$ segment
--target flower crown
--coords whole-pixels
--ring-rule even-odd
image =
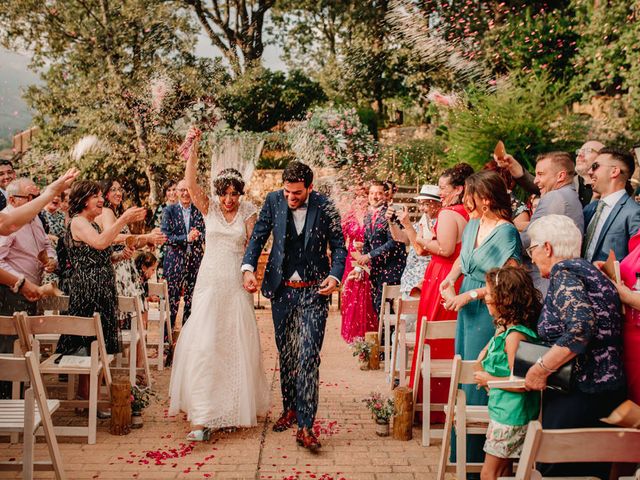
[[[214,181],[221,180],[228,180],[235,179],[244,182],[242,176],[237,173],[233,172],[227,172],[219,174],[215,177]]]

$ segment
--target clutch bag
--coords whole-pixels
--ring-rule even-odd
[[[513,375],[519,377],[525,377],[529,369],[536,363],[538,358],[542,357],[549,351],[551,347],[546,346],[525,341],[520,341],[514,361],[513,370]],[[571,390],[575,360],[571,360],[562,366],[555,372],[550,375],[547,379],[548,388],[553,388],[567,392]]]

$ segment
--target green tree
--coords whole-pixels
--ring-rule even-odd
[[[285,59],[289,65],[300,68],[306,73],[319,81],[329,98],[335,102],[356,105],[373,104],[379,115],[384,113],[384,99],[397,95],[403,89],[406,70],[406,57],[402,54],[401,45],[396,44],[390,36],[385,18],[390,6],[389,0],[347,0],[339,2],[324,0],[279,0],[273,8],[273,22],[279,30],[278,40],[284,51]]]
[[[81,165],[88,176],[128,175],[134,187],[149,191],[149,201],[153,206],[158,200],[158,185],[167,168],[174,168],[175,149],[184,132],[179,129],[179,121],[199,97],[214,94],[216,85],[223,74],[222,68],[210,61],[194,58],[193,53],[197,31],[189,13],[161,0],[123,0],[116,6],[105,0],[65,0],[54,4],[37,0],[8,0],[0,4],[0,39],[6,47],[28,47],[33,53],[33,67],[40,70],[44,84],[28,88],[26,99],[35,112],[34,121],[43,131],[36,141],[34,153],[61,152],[64,156],[78,139],[88,134],[95,134],[110,145],[110,153],[106,156],[88,156]],[[173,87],[162,103],[154,107],[150,87],[155,79],[160,78]],[[35,155],[39,161],[47,157]]]
[[[491,93],[473,91],[468,94],[467,104],[451,111],[448,123],[448,157],[452,163],[463,161],[471,164],[475,168],[479,168],[491,160],[495,145],[499,140],[503,141],[509,153],[522,162],[526,168],[532,171],[535,165],[535,159],[538,154],[552,150],[571,150],[582,143],[586,135],[585,126],[572,116],[566,113],[566,106],[571,98],[571,93],[564,87],[551,82],[547,76],[526,75],[498,86],[495,92]]]
[[[225,118],[231,127],[252,131],[268,131],[282,121],[300,120],[311,106],[326,101],[326,96],[318,83],[312,80],[298,70],[291,71],[288,75],[278,71],[274,72],[262,67],[253,67],[229,86],[220,97],[219,101]]]
[[[219,49],[228,61],[235,76],[239,76],[248,69],[258,65],[264,51],[263,31],[265,16],[276,0],[210,0],[210,2],[199,0],[177,0],[179,5],[190,7],[195,14],[212,44]]]

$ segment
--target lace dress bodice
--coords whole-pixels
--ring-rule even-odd
[[[247,239],[247,235],[245,222],[250,217],[255,214],[257,210],[250,202],[241,200],[237,213],[232,221],[228,222],[223,215],[218,199],[214,198],[210,203],[208,213],[205,218],[206,235],[205,250],[202,265],[207,265],[206,269],[201,267],[198,275],[198,282],[211,282],[222,288],[228,287],[229,282],[242,282],[242,276],[240,270]]]

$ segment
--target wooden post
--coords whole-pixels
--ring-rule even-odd
[[[379,356],[380,348],[378,333],[374,331],[370,332],[365,332],[365,341],[366,341],[372,344],[371,350],[369,358],[369,370],[376,370],[380,369],[380,360]]]
[[[121,378],[111,384],[111,397],[112,403],[111,412],[110,433],[113,435],[126,435],[130,433],[131,417],[131,385],[128,379]]]
[[[393,438],[397,440],[407,441],[412,439],[413,401],[413,393],[411,389],[407,387],[397,387],[394,391],[394,401],[396,412],[393,421]]]

